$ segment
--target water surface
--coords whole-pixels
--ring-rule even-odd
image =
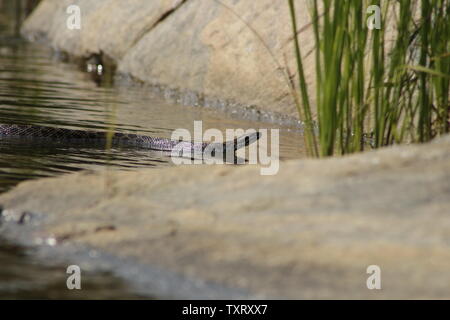
[[[203,129],[214,128],[224,131],[228,128],[269,128],[278,126],[248,121],[238,120],[224,114],[203,108],[172,105],[147,90],[137,87],[114,87],[107,85],[98,86],[91,78],[90,74],[80,71],[76,65],[67,64],[59,61],[49,49],[38,45],[17,41],[0,44],[0,123],[10,123],[31,124],[90,130],[108,130],[112,128],[118,132],[131,132],[140,134],[170,138],[173,131],[178,128],[186,128],[192,132],[195,120],[203,120]],[[171,162],[167,155],[149,150],[92,148],[67,145],[37,145],[30,143],[4,140],[0,141],[0,192],[5,191],[21,181],[29,179],[57,175],[84,169],[99,169],[106,165],[114,168],[129,169],[170,166]],[[300,147],[301,137],[285,128],[281,130],[281,157],[286,158],[296,158],[302,156]]]

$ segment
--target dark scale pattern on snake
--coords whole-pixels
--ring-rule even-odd
[[[128,146],[159,151],[165,151],[169,152],[176,151],[176,155],[183,157],[187,156],[191,157],[195,153],[202,153],[206,150],[213,150],[212,154],[219,152],[225,154],[231,151],[234,154],[236,150],[244,147],[258,140],[260,136],[259,132],[255,132],[224,143],[196,143],[189,141],[176,141],[164,138],[154,137],[124,133],[114,133],[111,141],[113,146]],[[90,144],[94,143],[99,144],[106,144],[107,140],[107,132],[102,132],[78,130],[32,125],[0,124],[0,139],[9,138],[23,138],[43,141],[47,142],[82,143]]]

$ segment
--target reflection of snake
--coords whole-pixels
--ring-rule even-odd
[[[113,133],[111,139],[112,146],[129,146],[160,151],[174,152],[178,156],[187,156],[191,157],[195,154],[209,151],[212,156],[218,153],[225,155],[227,151],[231,151],[233,156],[235,151],[248,145],[260,139],[260,132],[254,132],[242,136],[229,142],[221,143],[201,143],[186,141],[178,141],[162,138],[123,133]],[[108,132],[101,132],[77,130],[31,125],[0,124],[0,138],[10,137],[13,138],[24,138],[48,142],[87,143],[106,144],[108,139]]]

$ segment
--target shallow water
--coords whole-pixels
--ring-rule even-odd
[[[104,272],[90,272],[82,271],[82,290],[68,290],[66,286],[67,275],[66,270],[67,266],[55,263],[43,265],[42,261],[37,261],[33,256],[33,250],[21,247],[8,242],[0,237],[0,299],[134,299],[149,298],[136,293],[123,281],[110,273]]]
[[[11,34],[2,35],[0,27],[0,123],[14,123],[42,125],[91,130],[107,130],[113,128],[119,132],[132,132],[153,136],[170,137],[173,130],[181,127],[192,131],[194,120],[203,120],[203,129],[216,128],[223,131],[228,128],[276,128],[280,126],[234,119],[230,116],[208,109],[173,105],[140,87],[116,87],[105,82],[99,84],[92,80],[92,76],[73,64],[64,63],[49,49],[40,45],[27,43]],[[128,148],[114,148],[109,150],[98,147],[26,143],[15,140],[0,140],[0,193],[9,190],[21,181],[64,174],[86,169],[99,170],[109,169],[134,170],[141,168],[172,166],[170,158],[162,153]],[[80,294],[66,289],[66,266],[60,265],[44,266],[29,254],[29,250],[7,243],[0,235],[0,298],[137,298],[132,289],[111,274],[105,273],[94,273],[83,275],[84,290]],[[302,157],[301,134],[292,128],[281,128],[280,155],[285,159]]]
[[[193,132],[194,120],[203,120],[203,129],[214,128],[221,130],[243,128],[274,128],[278,126],[248,121],[238,120],[224,114],[203,108],[172,105],[142,88],[134,87],[113,87],[106,85],[98,86],[91,78],[90,74],[80,71],[77,66],[61,62],[45,47],[17,40],[12,42],[0,44],[0,123],[13,123],[32,124],[91,130],[107,130],[114,127],[117,132],[132,132],[140,134],[170,138],[173,131],[178,128],[185,128]],[[84,169],[98,169],[106,165],[113,168],[132,169],[142,167],[171,166],[170,157],[161,153],[146,150],[128,149],[83,148],[66,145],[36,145],[31,143],[3,140],[0,143],[0,192],[5,191],[21,181],[34,178],[57,175]],[[297,158],[302,156],[300,145],[301,136],[284,127],[281,131],[280,153],[282,158]]]

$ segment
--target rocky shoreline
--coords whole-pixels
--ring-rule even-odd
[[[203,283],[196,296],[233,298],[237,297],[290,298],[448,298],[450,277],[449,233],[450,229],[450,136],[428,144],[396,147],[341,158],[282,162],[278,176],[261,177],[257,166],[186,166],[177,168],[140,170],[136,172],[84,172],[60,177],[26,182],[0,197],[0,203],[4,208],[2,215],[2,229],[8,237],[17,241],[27,237],[29,242],[76,263],[77,258],[64,249],[72,246],[94,250],[123,262],[163,270],[158,276],[163,283],[166,278],[184,279],[188,284]],[[379,265],[382,271],[382,290],[368,290],[366,268],[371,265]],[[138,283],[148,275],[147,282],[157,281],[151,274],[138,272],[127,276]],[[191,298],[175,285],[163,296]],[[119,264],[109,264],[112,269],[119,273]],[[30,217],[23,216],[23,212],[31,212]]]

